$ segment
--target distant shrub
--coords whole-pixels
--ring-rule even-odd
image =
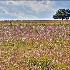
[[[10,20],[10,26],[12,26],[12,22]]]

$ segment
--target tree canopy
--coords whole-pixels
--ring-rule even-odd
[[[65,19],[68,20],[70,16],[70,10],[68,9],[60,9],[58,10],[57,10],[55,15],[53,15],[53,18],[56,19],[63,19],[61,20]]]

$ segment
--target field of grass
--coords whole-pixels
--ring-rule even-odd
[[[40,24],[34,24],[36,23],[32,24],[33,23],[27,24],[26,23],[22,24],[12,25],[12,23],[8,24],[10,25],[0,25],[0,70],[70,70],[70,25],[69,23],[65,24],[60,24],[62,23],[55,25],[57,24],[50,25],[52,24],[44,24],[46,23]]]

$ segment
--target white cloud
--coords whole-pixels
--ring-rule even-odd
[[[32,19],[30,18],[34,19],[36,18],[37,19],[39,18],[37,17],[32,15],[28,15],[23,13],[7,13],[11,15],[11,16],[15,16],[19,18],[20,20],[20,18],[23,19],[29,19],[27,18]]]
[[[12,16],[12,17],[16,16],[15,17],[23,19],[27,18],[31,19],[29,18],[36,19],[34,18],[38,19],[38,14],[41,15],[40,13],[45,11],[46,11],[46,13],[50,11],[53,12],[51,11],[55,11],[54,10],[53,6],[55,2],[54,1],[50,2],[52,1],[43,0],[41,1],[8,1],[2,2],[3,6],[0,6],[0,8],[2,11],[2,13],[0,15],[7,14]],[[29,10],[25,8],[25,7],[29,8]],[[5,5],[5,6],[4,7],[4,5]],[[27,12],[28,12],[28,13],[27,14]],[[45,13],[43,13],[43,14],[44,14]]]
[[[41,0],[43,1],[6,1],[6,4],[12,5],[23,6],[23,7],[26,6],[32,9],[33,11],[37,13],[47,10],[54,10],[53,5],[54,5],[54,1],[52,1],[52,2],[48,0],[49,1],[45,0]]]
[[[26,1],[17,1],[11,0],[13,1],[5,1],[5,4],[14,5],[24,5]]]
[[[3,13],[7,14],[8,13],[6,9],[4,7],[0,6],[0,14],[5,14]]]
[[[15,12],[10,11],[10,10],[0,6],[0,10],[2,11],[0,14],[1,15],[6,15],[4,14],[9,15],[13,17],[17,17],[19,19],[28,19],[28,16],[30,20],[32,18],[35,19],[35,18],[38,19],[36,16],[27,14],[24,12],[16,11],[18,12],[13,11]],[[15,10],[15,9],[14,8],[14,10]]]
[[[29,6],[35,13],[39,13],[44,11],[48,11],[49,10],[50,11],[55,9],[53,7],[54,1],[53,2],[49,1],[39,1],[41,2],[35,1],[29,1],[28,3],[27,1],[27,6]]]

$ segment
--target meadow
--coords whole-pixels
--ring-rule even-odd
[[[61,24],[63,23],[55,24],[51,25],[51,24],[44,23],[38,24],[40,23],[36,24],[37,23],[31,24],[33,23],[28,24],[26,23],[22,24],[12,25],[12,23],[9,23],[9,25],[0,25],[0,70],[70,70],[70,26],[69,22],[68,24]]]

